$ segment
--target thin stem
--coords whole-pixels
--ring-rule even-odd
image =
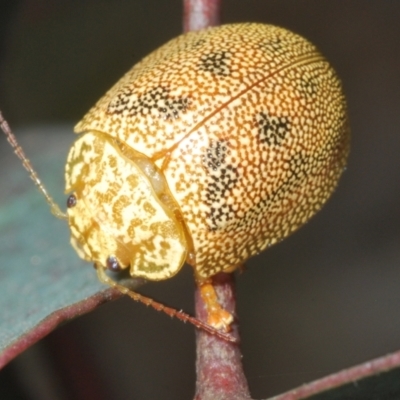
[[[248,386],[241,362],[242,357],[239,346],[222,340],[198,330],[196,333],[196,352],[197,356],[196,365],[196,393],[195,400],[221,399],[238,400],[251,399]],[[220,303],[223,308],[235,316],[235,300],[234,279],[233,274],[227,274],[221,273],[213,277],[213,285],[216,291]],[[207,320],[207,312],[199,291],[197,288],[195,300],[195,312],[197,318],[204,321]],[[239,341],[237,321],[233,325],[231,334]]]
[[[208,334],[199,329],[196,333],[196,376],[197,374],[195,400],[213,400],[217,399],[234,400],[250,399],[249,389],[241,361],[242,357],[239,346]],[[212,26],[219,25],[220,19],[221,0],[184,0],[184,31],[200,30]],[[219,304],[227,311],[235,316],[235,289],[233,275],[220,273],[212,279],[218,298]],[[198,320],[207,322],[207,311],[198,286],[195,295],[195,315]],[[239,342],[237,321],[233,325],[231,334]]]
[[[221,0],[184,0],[184,32],[195,31],[206,28],[211,26],[215,26],[220,24],[220,16]]]
[[[118,290],[125,295],[127,295],[135,301],[142,303],[153,308],[158,311],[163,312],[169,316],[178,319],[183,322],[189,322],[197,328],[203,330],[209,334],[217,337],[221,340],[236,343],[237,340],[235,336],[218,330],[204,322],[197,319],[180,310],[169,307],[150,298],[133,291],[127,287],[119,284],[105,274],[105,270],[100,266],[96,266],[97,274],[100,281]]]

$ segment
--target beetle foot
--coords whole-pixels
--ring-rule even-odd
[[[200,293],[206,308],[208,314],[207,323],[211,326],[219,330],[227,332],[231,331],[231,324],[233,321],[233,317],[231,313],[222,308],[218,301],[218,298],[214,287],[211,282],[206,282],[201,284],[200,285]]]

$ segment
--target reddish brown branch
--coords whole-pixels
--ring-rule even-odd
[[[239,346],[210,335],[198,329],[196,336],[196,352],[197,356],[196,367],[197,376],[195,400],[221,399],[234,400],[250,399],[248,385],[243,371]],[[220,21],[220,14],[221,0],[184,0],[184,32],[197,30],[212,26],[218,25]],[[213,279],[220,305],[235,316],[235,293],[233,276],[221,273]],[[197,319],[207,322],[207,314],[203,300],[197,288],[195,298],[195,311]],[[239,340],[236,322],[233,327],[233,335]]]
[[[218,399],[236,400],[250,399],[249,388],[244,374],[241,360],[242,356],[238,345],[233,344],[199,330],[196,332],[196,352],[197,356],[196,367],[197,378],[196,385],[196,400]],[[221,306],[229,312],[235,315],[235,296],[233,275],[220,273],[212,279]],[[203,321],[207,321],[207,310],[198,289],[196,292],[195,303],[196,317]],[[233,323],[233,334],[239,341],[237,322]]]
[[[220,16],[221,0],[184,0],[184,19],[183,24],[184,28],[184,32],[200,30],[210,26],[215,26],[220,24]]]

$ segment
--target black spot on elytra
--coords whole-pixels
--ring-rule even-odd
[[[286,136],[290,133],[291,126],[289,118],[284,116],[279,117],[277,116],[270,116],[265,112],[261,112],[255,115],[255,123],[258,131],[258,135],[260,142],[271,146],[273,145],[277,146],[281,145]]]
[[[316,95],[318,90],[318,82],[317,82],[315,77],[305,76],[303,76],[300,80],[299,84],[299,88],[302,94],[306,97],[312,97]]]
[[[208,216],[211,221],[209,228],[213,232],[220,227],[227,224],[229,220],[236,218],[231,204],[227,204],[227,199],[231,190],[233,189],[238,180],[238,175],[237,168],[229,164],[226,159],[230,151],[226,140],[219,141],[211,141],[203,158],[203,165],[206,169],[210,178],[207,187],[205,195],[205,203],[209,208],[210,211]]]
[[[179,118],[182,113],[186,112],[189,107],[190,100],[186,97],[172,96],[169,89],[164,87],[156,87],[138,96],[128,87],[126,87],[117,94],[113,100],[109,103],[107,111],[111,114],[120,114],[124,113],[129,116],[144,115],[154,115],[155,110],[157,117],[167,120],[175,119]]]
[[[201,56],[200,59],[199,69],[203,71],[209,72],[215,75],[220,76],[229,76],[231,72],[229,65],[230,53],[225,51],[218,52],[208,53]]]
[[[225,163],[226,155],[229,150],[226,141],[215,141],[211,140],[210,145],[206,150],[206,154],[203,158],[203,161],[206,165],[208,169],[212,169],[213,171],[217,171],[221,166],[221,165]]]

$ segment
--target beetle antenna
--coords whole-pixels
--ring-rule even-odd
[[[217,329],[182,311],[164,305],[151,298],[145,296],[135,292],[124,286],[119,284],[106,275],[104,269],[100,266],[95,265],[97,271],[98,279],[102,282],[118,290],[122,293],[129,296],[134,300],[142,303],[153,308],[158,311],[162,311],[171,317],[174,317],[184,322],[189,322],[197,328],[207,332],[208,333],[216,336],[228,342],[237,343],[237,339],[232,335],[222,332]]]
[[[26,156],[22,148],[17,141],[16,137],[13,133],[8,123],[4,118],[0,110],[0,127],[7,137],[8,141],[14,150],[15,153],[22,162],[22,164],[29,174],[30,177],[33,181],[39,190],[44,196],[47,202],[50,206],[50,209],[53,215],[61,219],[68,219],[67,214],[61,211],[60,207],[58,205],[48,193],[45,187],[39,178],[36,172],[33,168],[29,160]]]

